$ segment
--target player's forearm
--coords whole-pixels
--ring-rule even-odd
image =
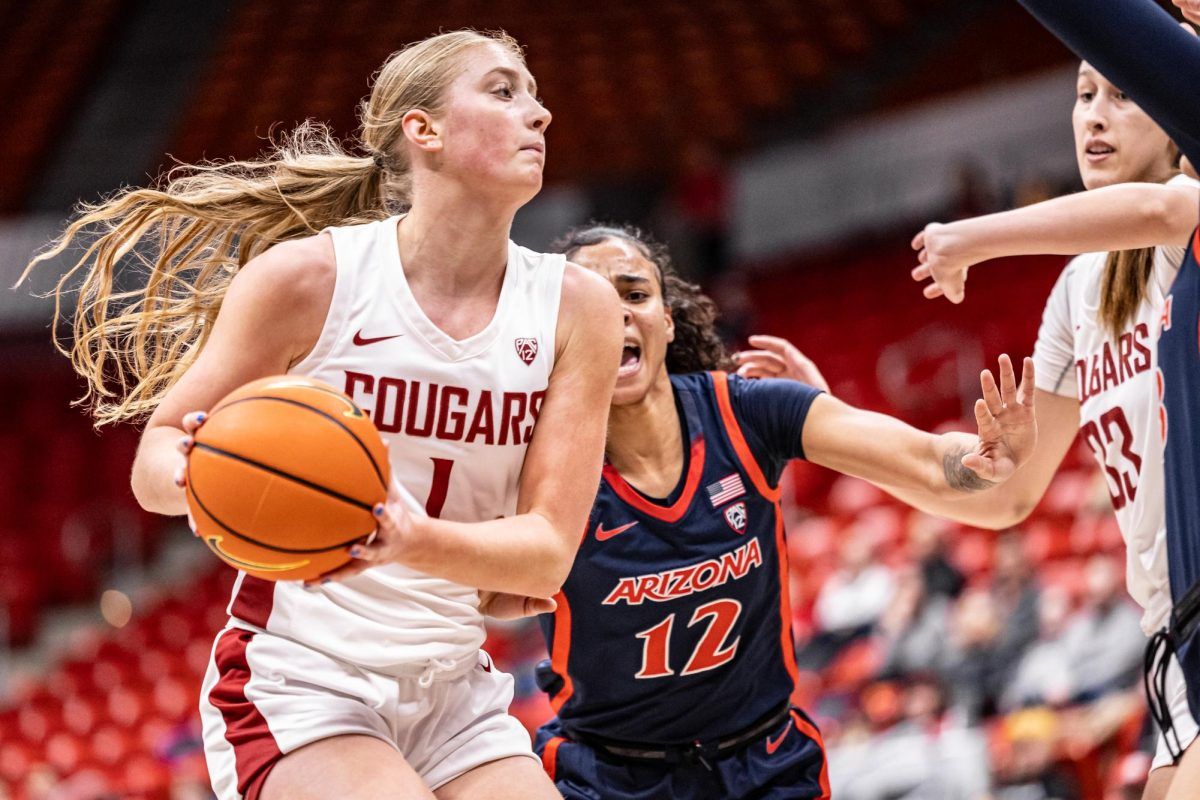
[[[959,459],[975,445],[977,437],[959,433],[939,435],[927,433],[886,415],[855,409],[831,424],[810,424],[806,428],[805,449],[810,461],[842,473],[863,479],[881,486],[889,486],[910,493],[915,497],[951,498],[976,489],[978,477],[953,459],[948,468],[948,459],[953,449]]]
[[[967,525],[987,529],[1000,530],[1018,524],[1028,516],[1029,510],[1011,490],[1008,483],[980,492],[957,492],[949,494],[916,490],[880,482],[879,487],[894,497],[920,511]]]
[[[427,518],[414,519],[414,525],[422,528],[402,558],[404,564],[425,573],[480,589],[534,597],[550,597],[560,589],[570,570],[580,537],[558,530],[543,514],[527,513],[484,522],[467,523]]]
[[[1151,0],[1018,0],[1049,30],[1114,84],[1120,87],[1167,132],[1193,164],[1200,163],[1200,106],[1195,101],[1195,76],[1200,73],[1200,42],[1181,29],[1167,12]]]
[[[176,469],[183,463],[178,447],[178,442],[185,434],[184,430],[170,426],[157,426],[144,432],[134,463],[131,476],[131,487],[135,497],[143,509],[155,513],[174,516],[187,514],[185,491],[174,482]]]
[[[976,262],[1006,256],[1049,254],[1071,255],[1184,243],[1200,217],[1200,194],[1193,189],[1152,184],[1121,184],[1057,198],[1023,208],[950,223],[943,228],[942,247],[951,250],[949,255],[963,257]]]

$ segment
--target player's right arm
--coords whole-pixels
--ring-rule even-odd
[[[1030,458],[1037,440],[1033,395],[1034,367],[1031,359],[1026,359],[1019,387],[1008,356],[1000,356],[999,384],[986,369],[981,376],[983,396],[975,405],[978,436],[962,433],[931,434],[914,428],[890,416],[859,409],[823,393],[812,402],[802,433],[803,452],[810,462],[882,485],[893,486],[908,492],[949,501],[974,492],[990,490],[1012,478],[1018,468]]]
[[[1185,245],[1200,220],[1200,195],[1194,185],[1174,185],[1125,183],[1061,197],[1017,209],[944,224],[931,222],[911,242],[921,264],[912,271],[914,281],[934,280],[923,288],[926,297],[946,296],[952,303],[962,302],[969,267],[991,259],[1009,256],[1047,254],[1073,255],[1083,253],[1134,249],[1168,244]]]
[[[999,530],[1013,526],[1025,520],[1041,500],[1079,430],[1079,402],[1074,399],[1039,389],[1035,392],[1034,411],[1038,433],[1038,439],[1028,460],[1022,464],[1008,480],[984,493],[962,493],[951,495],[897,484],[888,480],[876,481],[876,485],[907,504],[924,512],[976,527]]]
[[[197,427],[199,411],[208,409],[232,390],[251,380],[285,372],[316,344],[332,298],[335,272],[333,249],[327,237],[320,236],[276,245],[247,263],[232,280],[207,340],[194,362],[167,393],[150,418],[143,432],[133,467],[131,482],[135,496],[145,510],[168,515],[181,515],[187,512],[185,493],[176,476],[185,463],[180,445]]]

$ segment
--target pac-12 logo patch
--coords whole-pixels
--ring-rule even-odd
[[[526,365],[530,365],[536,357],[538,352],[538,342],[536,338],[517,338],[514,343],[517,354]]]
[[[738,534],[744,534],[747,523],[747,512],[745,502],[738,502],[724,509],[723,515],[728,525]]]

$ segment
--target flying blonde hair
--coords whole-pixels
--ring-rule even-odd
[[[385,218],[411,204],[412,179],[401,122],[408,111],[419,108],[434,116],[442,110],[445,90],[459,73],[465,52],[480,45],[499,44],[524,62],[520,44],[504,33],[461,30],[432,36],[390,55],[373,81],[370,95],[360,105],[359,156],[347,151],[325,125],[308,120],[275,142],[258,160],[180,164],[163,175],[154,188],[127,188],[96,204],[81,204],[65,231],[25,267],[21,281],[40,263],[55,258],[74,245],[84,251],[55,285],[54,343],[88,384],[78,403],[88,404],[96,425],[146,418],[194,361],[206,341],[232,278],[248,261],[278,242],[316,234],[327,226],[360,224]],[[69,343],[59,340],[66,294],[78,292]],[[146,276],[139,287],[121,291],[117,277],[136,269]]]

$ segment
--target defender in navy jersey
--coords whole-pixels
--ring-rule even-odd
[[[1162,394],[1161,422],[1165,445],[1166,506],[1168,565],[1174,606],[1169,634],[1180,660],[1188,687],[1188,700],[1194,717],[1200,722],[1200,636],[1195,632],[1200,623],[1200,495],[1197,477],[1200,473],[1200,231],[1199,227],[1193,234],[1189,250],[1166,300],[1159,343],[1159,377]]]
[[[1166,723],[1164,733],[1170,738],[1170,716],[1164,718],[1165,667],[1171,649],[1177,652],[1187,686],[1192,715],[1200,721],[1200,646],[1196,631],[1200,601],[1200,501],[1197,497],[1197,468],[1200,464],[1200,352],[1200,277],[1197,273],[1200,227],[1192,235],[1190,248],[1167,298],[1158,348],[1159,374],[1163,401],[1166,540],[1171,593],[1174,605],[1169,626],[1152,641],[1147,657],[1147,688],[1155,718]],[[1124,88],[1138,105],[1147,111],[1181,148],[1183,171],[1195,179],[1200,161],[1200,98],[1195,77],[1200,73],[1200,41],[1184,32],[1166,12],[1151,0],[1018,0],[1066,45]],[[1167,795],[1168,800],[1193,796],[1200,781],[1200,748],[1189,745]],[[1172,0],[1192,24],[1200,25],[1200,4],[1194,0]],[[1153,650],[1159,644],[1167,645],[1165,654]]]
[[[551,658],[539,668],[539,683],[549,694],[558,716],[540,730],[536,747],[559,790],[568,798],[828,798],[829,778],[817,725],[788,701],[796,681],[779,479],[787,460],[805,458],[849,474],[954,494],[988,489],[1009,477],[1032,450],[1036,439],[1032,405],[1032,363],[1027,360],[1020,390],[1008,359],[1002,359],[1000,388],[986,372],[976,413],[981,435],[927,435],[890,418],[849,407],[814,387],[793,381],[750,380],[719,371],[730,363],[712,328],[715,308],[696,288],[671,275],[666,252],[627,229],[593,227],[570,233],[562,248],[573,261],[609,277],[623,298],[626,327],[625,349],[610,415],[604,475],[583,540],[554,612],[541,618]],[[770,353],[750,357],[762,364]]]

